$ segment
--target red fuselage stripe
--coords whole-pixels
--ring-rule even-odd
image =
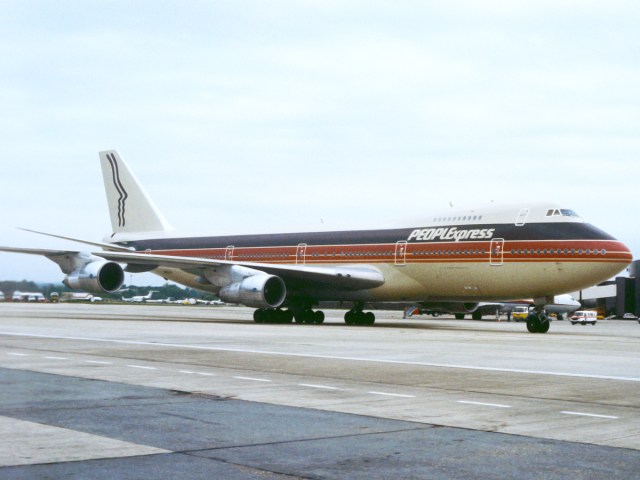
[[[452,242],[430,243],[322,245],[298,245],[259,247],[236,247],[230,246],[225,248],[153,250],[148,252],[153,254],[214,259],[243,262],[289,264],[396,263],[400,261],[406,264],[440,262],[487,262],[491,261],[512,262],[602,262],[629,263],[632,259],[631,252],[621,243],[614,240],[543,240],[539,241],[505,240],[504,244],[488,242]]]

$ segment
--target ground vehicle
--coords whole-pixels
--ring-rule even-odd
[[[597,322],[597,312],[593,311],[585,310],[580,310],[575,312],[570,318],[570,321],[572,325],[579,323],[583,325],[589,324],[595,325]]]
[[[625,313],[622,318],[625,319],[631,319],[631,320],[635,319],[639,321],[640,323],[640,320],[635,314],[631,313]]]
[[[529,307],[527,306],[515,306],[512,311],[512,312],[511,316],[513,320],[517,322],[523,320],[523,321],[527,319],[529,312]]]

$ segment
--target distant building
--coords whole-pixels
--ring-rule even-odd
[[[611,280],[590,288],[574,293],[574,297],[580,301],[584,307],[591,308],[596,308],[602,315],[607,316],[614,315],[621,319],[625,313],[632,313],[640,317],[640,260],[635,260],[631,265],[629,269],[629,277],[616,277],[615,280]]]
[[[0,302],[4,302],[5,300],[5,296],[3,292],[1,290],[0,293]]]
[[[42,293],[38,292],[28,292],[14,291],[12,295],[12,301],[17,302],[44,302],[47,300]]]

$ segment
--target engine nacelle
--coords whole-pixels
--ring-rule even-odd
[[[238,303],[249,307],[262,308],[276,308],[282,305],[286,297],[286,287],[283,280],[279,277],[266,274],[248,276],[241,281],[224,287],[217,294],[223,301],[231,303]]]
[[[124,282],[125,278],[124,272],[121,266],[115,262],[101,261],[93,261],[67,275],[63,281],[64,284],[70,288],[85,290],[92,293],[112,293],[118,290]]]

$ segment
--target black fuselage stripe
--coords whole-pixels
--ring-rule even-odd
[[[127,246],[131,246],[138,250],[183,250],[225,248],[232,245],[237,248],[276,247],[299,245],[303,243],[313,246],[394,244],[408,239],[415,228],[398,229],[324,232],[246,235],[205,237],[191,237],[156,239],[124,242]],[[467,244],[479,244],[489,242],[493,239],[501,238],[507,241],[521,241],[598,240],[617,241],[614,237],[589,224],[559,223],[534,223],[517,227],[512,224],[476,225],[457,226],[461,228],[480,229],[494,229],[492,238],[474,239],[466,239],[459,241]],[[451,244],[451,241],[433,240],[429,242],[409,240],[409,244]]]

